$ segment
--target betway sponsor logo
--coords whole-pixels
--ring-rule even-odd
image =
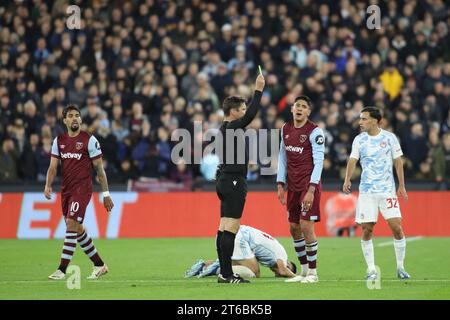
[[[297,147],[289,145],[287,146],[286,147],[286,151],[288,151],[302,153],[304,149],[304,147]]]
[[[82,156],[82,154],[80,153],[62,153],[60,154],[62,159],[75,159],[80,160]]]

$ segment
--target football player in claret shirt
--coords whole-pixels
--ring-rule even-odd
[[[323,131],[308,118],[311,112],[312,104],[308,96],[299,96],[292,107],[293,121],[287,122],[282,128],[277,178],[278,198],[283,205],[287,204],[288,218],[293,244],[302,268],[301,274],[297,277],[286,280],[286,282],[319,282],[316,269],[318,244],[314,229],[314,223],[320,221],[321,175],[323,167],[325,143]],[[285,187],[288,191],[286,204],[285,198]]]
[[[91,239],[82,225],[84,219],[86,208],[92,196],[92,167],[94,167],[103,191],[103,205],[109,213],[113,207],[113,203],[108,191],[107,179],[102,162],[102,152],[98,141],[93,135],[81,130],[81,122],[80,111],[76,105],[68,105],[63,111],[63,121],[67,128],[67,133],[62,134],[54,139],[51,151],[51,161],[48,169],[44,194],[47,199],[51,199],[52,184],[57,173],[57,166],[61,161],[62,171],[61,194],[62,198],[62,211],[66,224],[66,233],[59,267],[48,279],[61,280],[65,278],[65,273],[75,251],[77,242],[94,264],[93,272],[87,279],[97,279],[108,272],[107,266],[102,260]]]

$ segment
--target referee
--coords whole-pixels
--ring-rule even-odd
[[[247,192],[246,176],[249,157],[246,148],[240,150],[237,146],[245,146],[245,139],[243,135],[234,136],[235,130],[244,129],[250,124],[255,117],[258,111],[263,89],[265,84],[265,80],[261,72],[255,82],[255,92],[252,100],[247,110],[246,102],[242,97],[232,96],[226,98],[223,103],[223,107],[225,118],[220,130],[223,138],[223,160],[216,173],[216,188],[217,194],[221,202],[221,218],[216,240],[216,246],[220,265],[221,273],[218,277],[218,283],[248,283],[249,281],[232,272],[232,263],[231,259],[234,248],[235,237],[239,229]],[[232,146],[235,150],[227,150],[227,130],[234,139]],[[228,159],[227,154],[234,151],[234,158],[231,163],[227,163]],[[245,163],[238,163],[237,158],[245,152]]]

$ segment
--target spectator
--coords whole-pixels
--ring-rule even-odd
[[[12,139],[7,138],[3,140],[2,147],[0,151],[0,182],[4,183],[11,182],[18,182],[17,166],[19,155],[17,148],[15,148],[14,143]]]
[[[444,149],[439,139],[439,135],[435,130],[434,132],[430,132],[429,137],[429,150],[428,157],[431,161],[432,170],[433,174],[433,178],[436,182],[437,189],[443,188],[445,183],[445,172],[446,168],[445,159]]]
[[[36,133],[31,134],[28,142],[25,146],[21,161],[22,172],[24,181],[30,181],[37,180],[37,175],[38,167],[37,158],[39,150],[38,149],[40,141],[39,137],[40,136]]]
[[[156,145],[158,160],[158,171],[161,176],[168,177],[170,167],[171,159],[171,151],[170,146],[168,142],[169,137],[168,132],[164,127],[160,127],[157,132],[158,136],[158,141]]]
[[[423,125],[420,123],[414,123],[411,128],[410,132],[406,138],[404,142],[404,150],[405,156],[409,158],[413,162],[415,171],[419,169],[419,165],[424,161],[427,155],[427,143],[426,139],[424,135]]]
[[[388,62],[384,71],[380,76],[380,79],[383,85],[383,89],[389,94],[389,98],[391,101],[397,98],[404,83],[403,78],[397,69],[392,62]]]
[[[42,142],[42,146],[37,147],[36,159],[37,157],[37,181],[42,182],[40,183],[45,182],[48,168],[50,163],[51,153],[52,139],[49,137],[43,137]]]
[[[450,190],[450,133],[445,133],[443,137],[442,144],[445,161],[445,174],[444,179],[446,183],[447,187],[447,190]]]
[[[188,183],[192,182],[193,178],[193,173],[191,169],[186,165],[185,161],[181,159],[172,170],[170,175],[170,179],[178,183]]]

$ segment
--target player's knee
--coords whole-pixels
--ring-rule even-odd
[[[254,271],[249,268],[245,266],[240,265],[236,265],[232,267],[233,273],[237,273],[238,274],[242,277],[247,279],[248,278],[254,278],[259,276],[254,272]]]
[[[314,225],[310,223],[308,222],[310,221],[302,221],[300,225],[300,229],[303,234],[305,238],[308,238],[314,235]]]
[[[362,226],[362,234],[364,238],[369,239],[372,237],[373,231],[373,226],[369,225],[365,225],[367,226]]]
[[[392,227],[393,234],[396,239],[402,239],[404,237],[403,230],[401,225],[397,225]]]
[[[72,219],[67,219],[66,224],[68,232],[69,231],[73,231],[78,233],[82,232],[83,229],[80,223]]]
[[[301,229],[300,224],[292,223],[290,223],[290,231],[291,235],[295,238],[299,238],[301,235]]]

